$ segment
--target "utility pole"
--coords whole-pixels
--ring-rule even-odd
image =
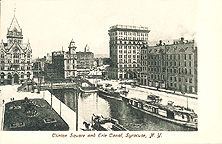
[[[40,75],[41,75],[39,71],[40,71],[41,67],[40,64],[41,64],[39,59],[38,57],[39,62],[37,62],[38,64],[38,85],[39,89],[38,90],[40,94],[41,88],[41,79]]]
[[[76,131],[78,131],[78,102],[79,88],[79,84],[77,81],[76,89],[77,87],[76,96],[76,110],[75,108],[76,114]]]
[[[53,90],[52,85],[52,78],[51,81],[51,110],[52,108],[52,94]]]
[[[37,72],[38,84],[39,86],[39,58],[36,60],[38,60],[37,63]]]

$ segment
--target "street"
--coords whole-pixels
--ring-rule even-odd
[[[146,99],[147,97],[147,95],[153,94],[161,97],[162,99],[162,104],[167,104],[169,100],[174,102],[174,105],[178,105],[182,106],[187,107],[187,103],[189,108],[194,110],[195,113],[198,113],[198,99],[194,98],[188,98],[180,95],[163,92],[162,92],[155,90],[154,90],[138,87],[133,88],[129,85],[124,85],[129,91],[128,95],[127,96],[131,98],[137,98]],[[118,83],[121,81],[113,80],[104,80],[106,81],[101,80],[97,80],[98,83],[109,83],[113,85],[111,86],[117,87],[121,87],[121,84]],[[97,81],[90,79],[90,82],[94,83]]]

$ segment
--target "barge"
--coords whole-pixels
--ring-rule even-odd
[[[98,90],[97,92],[100,96],[109,98],[113,98],[117,100],[122,100],[122,98],[120,97],[125,96],[128,94],[128,90],[127,89],[122,87],[120,88],[115,88],[111,86],[113,85],[109,84],[104,85],[106,86],[100,86],[99,85]]]
[[[183,106],[173,105],[173,101],[169,101],[167,105],[165,105],[161,104],[162,99],[158,96],[153,95],[149,95],[146,100],[141,99],[137,98],[130,98],[123,96],[122,98],[123,102],[132,107],[135,109],[136,109],[145,113],[153,116],[179,125],[197,130],[198,128],[198,117],[196,113],[192,110],[184,107]]]
[[[123,127],[123,126],[119,124],[118,120],[115,119],[110,117],[104,117],[101,115],[97,115],[93,114],[92,119],[92,128],[97,131],[127,131],[127,129]]]
[[[97,92],[97,89],[94,87],[79,87],[80,91],[84,93],[93,93]]]

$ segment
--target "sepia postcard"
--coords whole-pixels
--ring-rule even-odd
[[[0,139],[1,143],[80,143],[197,143],[221,143],[222,139],[220,136],[222,125],[220,121],[221,113],[221,92],[220,88],[221,75],[220,40],[222,32],[220,16],[220,0],[209,1],[205,0],[141,0],[137,1],[131,0],[88,0],[0,0],[0,95],[0,118],[1,122]]]

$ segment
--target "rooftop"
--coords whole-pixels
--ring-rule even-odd
[[[118,28],[122,29],[126,29],[139,30],[149,30],[148,27],[139,26],[135,26],[123,25],[117,25],[110,27],[110,30],[113,29],[118,29]]]

